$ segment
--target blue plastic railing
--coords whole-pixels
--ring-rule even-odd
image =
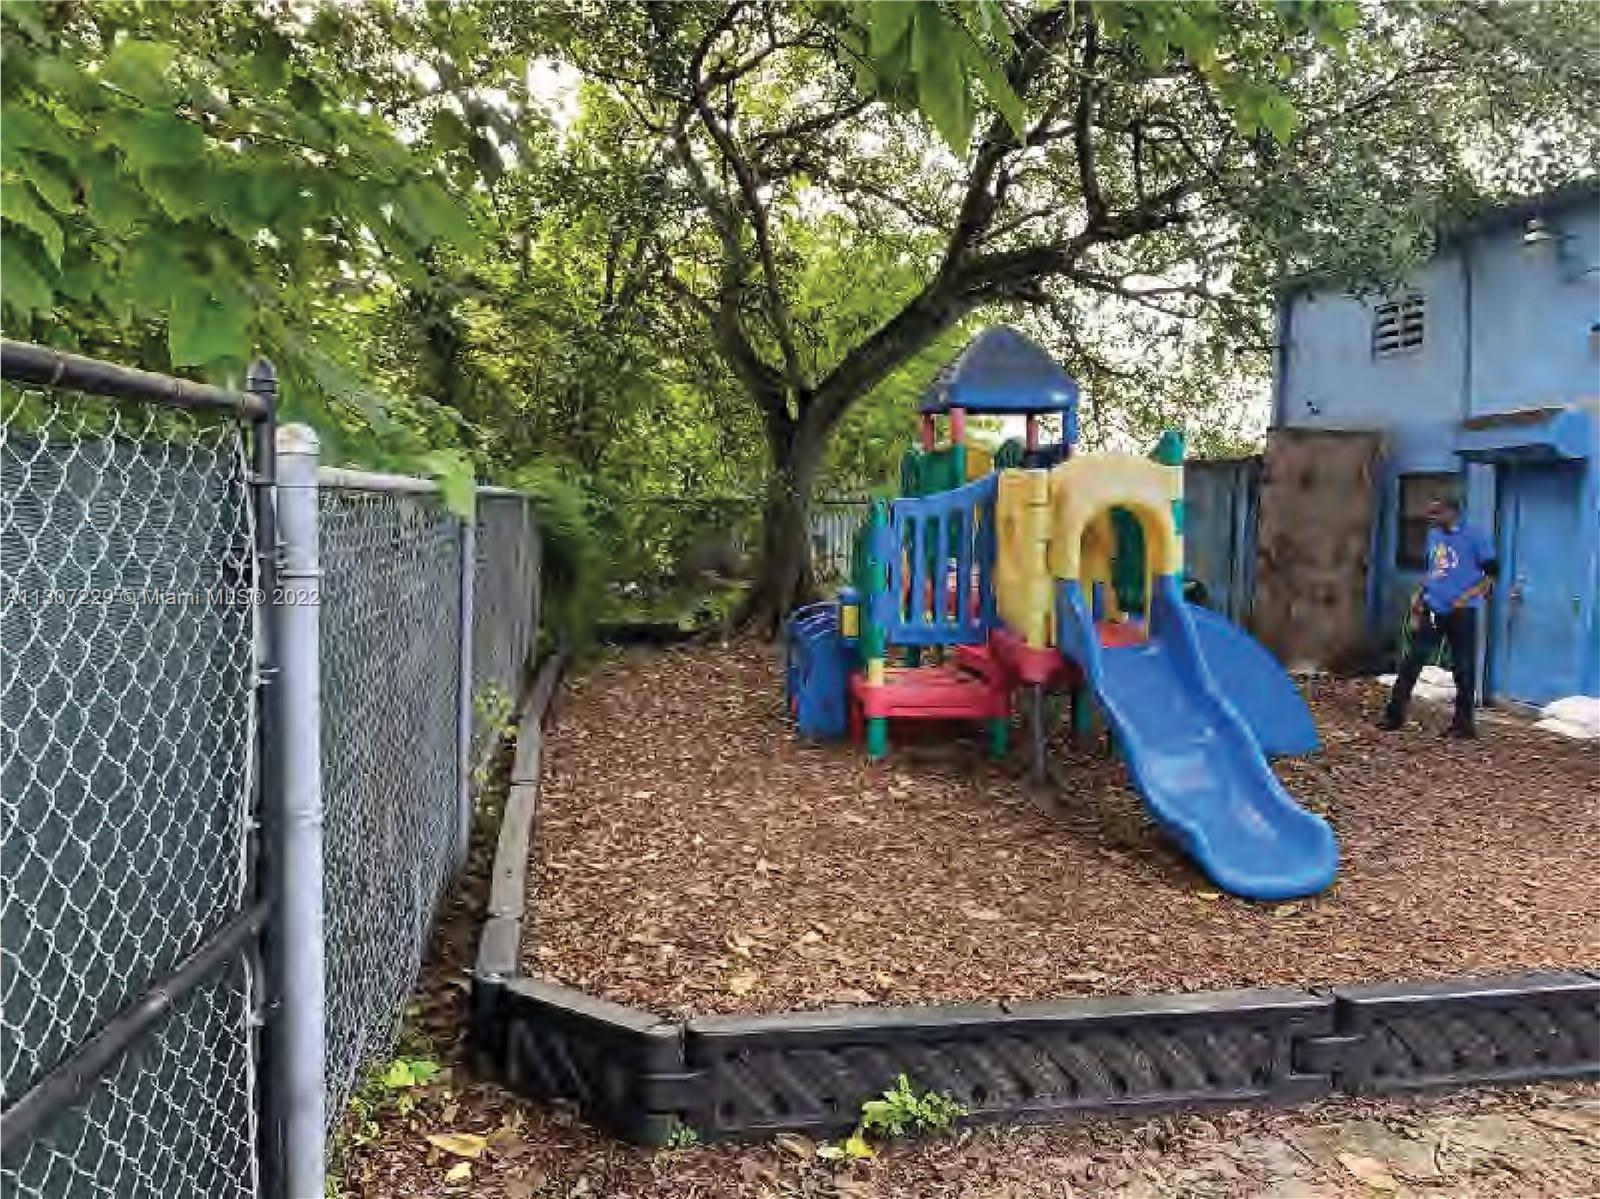
[[[946,492],[894,501],[874,555],[889,565],[887,590],[874,598],[873,620],[885,628],[889,644],[908,645],[982,644],[997,621],[993,579],[995,556],[995,505],[998,477],[992,475]]]
[[[854,642],[843,637],[839,625],[839,604],[833,600],[798,608],[791,616],[786,626],[786,695],[802,736],[826,741],[844,737],[848,730],[847,688]]]

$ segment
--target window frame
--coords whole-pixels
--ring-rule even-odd
[[[1465,487],[1464,473],[1458,470],[1441,470],[1408,471],[1397,476],[1395,492],[1393,564],[1397,569],[1418,572],[1426,571],[1426,545],[1427,525],[1425,513],[1428,502],[1436,497],[1454,498],[1458,504],[1462,504]],[[1408,512],[1408,498],[1415,510]],[[1415,554],[1407,553],[1414,543]]]
[[[1425,294],[1419,291],[1394,296],[1373,306],[1370,336],[1370,351],[1373,359],[1382,359],[1420,352],[1426,343],[1427,307]]]

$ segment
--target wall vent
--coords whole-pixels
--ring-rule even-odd
[[[1408,296],[1378,304],[1373,308],[1372,351],[1375,358],[1418,349],[1423,344],[1425,325],[1425,299],[1421,294]]]

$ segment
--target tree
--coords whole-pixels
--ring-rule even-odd
[[[468,146],[455,155],[405,143],[397,124],[406,75],[384,35],[420,36],[332,6],[293,12],[246,4],[152,5],[110,1],[98,4],[8,4],[3,7],[3,185],[3,309],[8,333],[238,385],[253,354],[269,352],[285,379],[286,415],[318,425],[330,460],[341,460],[359,439],[365,460],[440,473],[458,499],[472,475],[450,420],[424,399],[392,398],[362,380],[361,326],[371,310],[370,296],[392,282],[425,280],[434,255],[447,247],[472,254],[478,246],[475,200],[463,177],[475,169]]]
[[[1273,278],[1316,264],[1370,279],[1389,275],[1422,253],[1439,214],[1506,180],[1484,153],[1507,130],[1539,130],[1546,156],[1524,175],[1548,181],[1585,160],[1584,114],[1596,93],[1592,26],[1573,5],[1511,11],[1492,5],[1358,7],[1345,3],[1080,3],[1048,6],[937,3],[768,5],[730,2],[564,6],[555,40],[619,117],[617,135],[658,166],[662,200],[645,260],[706,337],[760,418],[770,456],[762,564],[749,615],[771,622],[806,588],[806,509],[831,433],[863,396],[973,312],[1009,308],[1035,312],[1092,359],[1096,329],[1074,323],[1095,296],[1177,320],[1208,312],[1238,345],[1264,346],[1264,291]],[[805,287],[819,227],[827,227],[841,295],[871,293],[869,321],[806,304]],[[920,115],[931,118],[945,144],[926,136]]]
[[[257,347],[281,359],[293,416],[317,422],[333,457],[467,478],[470,465],[506,477],[534,457],[618,496],[659,488],[739,490],[760,476],[766,491],[762,564],[750,614],[770,621],[806,588],[805,505],[824,470],[860,484],[883,472],[909,419],[909,399],[978,322],[1002,315],[1034,329],[1090,387],[1087,433],[1109,443],[1166,419],[1199,423],[1224,446],[1217,408],[1236,404],[1241,378],[1264,376],[1273,282],[1314,267],[1362,285],[1381,285],[1427,254],[1438,218],[1482,199],[1557,182],[1591,165],[1599,31],[1582,4],[1292,2],[935,0],[769,4],[740,0],[262,6],[107,3],[3,5],[3,307],[7,330],[152,366],[233,380]],[[583,72],[576,122],[551,121],[530,85],[530,63],[553,55]]]

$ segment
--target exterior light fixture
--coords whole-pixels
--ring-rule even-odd
[[[1527,221],[1522,238],[1523,246],[1530,247],[1562,240],[1561,235],[1555,230],[1542,218],[1534,217]]]

